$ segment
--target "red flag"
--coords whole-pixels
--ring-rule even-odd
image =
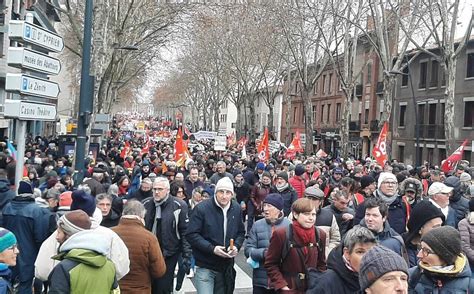
[[[386,148],[386,140],[388,129],[388,124],[389,123],[385,122],[379,136],[376,146],[375,145],[372,151],[372,154],[378,163],[383,166],[385,163],[387,159]]]
[[[293,139],[286,152],[285,156],[288,158],[293,158],[296,154],[297,152],[301,152],[300,153],[304,151],[301,144],[300,134],[299,131],[296,131],[296,133]]]
[[[185,152],[184,143],[182,136],[182,131],[179,127],[176,135],[176,139],[174,149],[174,161],[178,162],[181,159],[185,156]]]
[[[260,161],[265,161],[269,160],[270,156],[269,149],[268,130],[269,129],[265,128],[264,134],[262,139],[259,145],[257,150],[258,152],[258,157]]]
[[[124,159],[125,159],[125,158],[128,154],[130,149],[130,145],[129,141],[125,141],[125,145],[120,154],[120,157]]]
[[[227,146],[229,147],[235,144],[236,142],[235,133],[234,131],[231,135],[227,136]]]
[[[237,143],[238,144],[238,148],[240,149],[245,148],[243,147],[247,144],[248,140],[246,136],[242,136],[244,137],[241,137]]]
[[[454,151],[447,159],[443,161],[441,165],[441,170],[442,168],[443,172],[448,173],[449,171],[454,169],[458,161],[460,161],[462,158],[465,146],[467,144],[468,140],[466,139],[459,148]]]

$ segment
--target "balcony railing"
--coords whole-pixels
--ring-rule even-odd
[[[375,132],[379,132],[380,130],[378,124],[379,126],[379,120],[371,120],[370,123],[370,131]]]
[[[360,131],[360,122],[356,121],[353,121],[349,122],[349,131]]]
[[[444,126],[445,125],[420,125],[420,136],[421,138],[430,139],[445,139]]]

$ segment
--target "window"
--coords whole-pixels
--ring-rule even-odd
[[[404,127],[405,125],[405,119],[406,109],[406,105],[400,105],[399,122],[399,127]]]
[[[322,94],[325,95],[326,93],[326,75],[323,75],[322,84]]]
[[[330,95],[332,92],[333,87],[332,82],[333,75],[331,72],[329,75],[329,82],[328,89],[330,91],[328,91]]]
[[[437,105],[435,104],[429,104],[428,123],[430,125],[435,125],[436,123],[436,111]]]
[[[367,66],[367,83],[370,84],[371,84],[372,78],[372,65],[370,62]]]
[[[465,104],[464,111],[465,109],[464,118],[464,127],[474,127],[474,101],[466,101]]]
[[[293,112],[293,123],[296,123],[296,117],[297,111],[297,107],[294,107]]]
[[[427,160],[430,164],[431,163],[434,161],[434,148],[427,148]]]
[[[471,151],[467,150],[464,150],[463,155],[463,160],[466,160],[470,162],[471,160]]]
[[[398,158],[399,162],[404,162],[404,156],[405,146],[398,146]]]
[[[409,75],[408,66],[405,66],[403,69],[402,82],[402,86],[407,86],[408,84]]]
[[[296,80],[295,85],[295,94],[298,95],[299,93],[299,84]]]
[[[419,86],[419,89],[423,89],[426,88],[427,72],[427,62],[421,62],[420,65]]]
[[[439,65],[438,61],[434,60],[433,60],[431,64],[431,68],[430,83],[430,87],[437,87],[438,85],[438,81]]]
[[[312,108],[313,122],[316,122],[316,106],[314,105],[313,104]]]
[[[438,149],[439,155],[439,161],[441,161],[447,158],[446,153],[446,149],[440,148]]]
[[[330,118],[331,104],[326,105],[328,106],[327,109],[327,117],[326,122],[328,123],[330,122]]]
[[[369,122],[369,109],[365,109],[364,118],[364,124],[368,124]]]
[[[318,88],[319,84],[317,80],[314,85],[314,94],[317,94],[318,92]]]
[[[474,77],[474,52],[472,52],[467,54],[467,73],[466,77],[469,78]]]
[[[423,125],[425,121],[424,119],[425,105],[426,104],[418,104],[418,116],[419,124]]]
[[[341,103],[337,103],[336,106],[336,122],[339,122],[341,119],[341,111],[342,105]]]
[[[302,116],[301,121],[303,123],[305,123],[305,108],[306,107],[302,106],[302,111],[301,118]]]
[[[443,68],[441,75],[442,75],[441,85],[442,87],[446,86],[446,74]]]
[[[321,118],[320,120],[322,124],[324,117],[324,115],[325,105],[322,105],[321,108],[321,117],[320,115]]]
[[[4,43],[3,45],[4,41],[3,43],[4,37],[4,33],[0,33],[0,58],[3,58],[4,54]]]
[[[444,103],[440,103],[440,114],[441,112],[440,119],[440,125],[444,125],[445,113],[445,105]]]
[[[359,80],[359,84],[362,85],[364,85],[364,77],[363,72],[361,72]]]

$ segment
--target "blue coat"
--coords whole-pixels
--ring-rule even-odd
[[[234,245],[239,249],[242,247],[245,236],[245,232],[240,205],[234,200],[231,201],[230,206],[227,212],[227,220],[226,233],[224,236],[224,216],[222,208],[216,204],[215,198],[211,198],[203,201],[194,207],[188,226],[186,237],[192,248],[192,252],[198,266],[217,271],[221,271],[228,268],[234,259],[220,257],[214,254],[214,246],[224,246],[228,248],[230,244],[230,239],[234,239]]]
[[[0,294],[6,294],[11,293],[11,270],[7,268],[8,269],[0,270]]]
[[[259,267],[253,270],[253,286],[263,287],[268,289],[270,288],[268,279],[267,272],[264,266],[265,256],[265,252],[269,246],[270,240],[272,233],[272,226],[274,229],[281,228],[287,228],[290,222],[286,216],[277,220],[277,222],[273,225],[269,224],[265,219],[261,219],[254,223],[247,239],[245,249],[245,255],[247,258],[250,257],[255,261],[259,262]]]
[[[25,282],[34,277],[34,264],[43,241],[47,239],[54,230],[56,226],[55,217],[47,208],[43,208],[37,205],[31,194],[31,197],[23,197],[19,196],[14,198],[11,202],[6,205],[3,211],[3,217],[4,227],[14,233],[17,239],[20,253],[17,258],[17,264],[13,269],[13,279],[19,276],[21,282]]]

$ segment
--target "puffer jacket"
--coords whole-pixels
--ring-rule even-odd
[[[458,224],[466,215],[469,210],[469,201],[463,197],[463,193],[461,190],[460,179],[455,176],[449,176],[445,181],[446,185],[453,188],[453,195],[450,199],[449,205],[455,212],[456,219],[455,224],[455,228],[457,228]]]
[[[459,222],[458,227],[461,237],[462,249],[469,261],[471,265],[474,265],[474,212],[470,212],[467,217]]]
[[[414,267],[409,270],[409,293],[423,294],[427,293],[450,294],[459,294],[474,293],[474,279],[471,279],[471,270],[466,258],[463,254],[456,259],[454,269],[449,271],[432,269],[421,261],[418,266]]]
[[[287,228],[290,222],[287,218],[279,218],[275,224],[269,224],[264,218],[254,223],[247,239],[244,253],[247,258],[249,257],[253,260],[259,263],[259,267],[253,269],[253,285],[256,286],[268,289],[270,288],[268,279],[267,272],[264,266],[265,256],[265,252],[268,248],[273,230],[279,228]]]
[[[304,179],[298,176],[294,176],[290,178],[288,182],[293,188],[297,193],[299,199],[300,198],[304,197],[304,192],[306,187]]]

